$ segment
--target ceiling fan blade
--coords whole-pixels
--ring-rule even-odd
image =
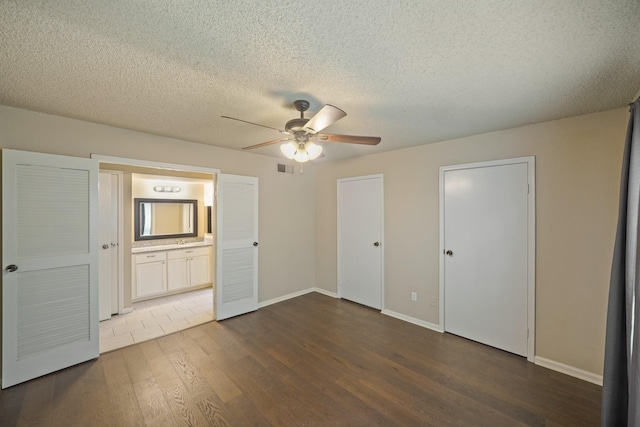
[[[327,104],[319,111],[304,125],[303,130],[310,134],[315,134],[325,128],[347,115],[344,111],[334,106]]]
[[[267,146],[281,142],[285,142],[291,140],[290,138],[286,138],[282,139],[278,139],[269,141],[251,146],[242,148],[242,150],[245,150],[258,148],[262,147]]]
[[[376,145],[380,143],[381,139],[380,137],[360,136],[343,135],[333,134],[318,134],[317,136],[319,141],[323,141],[341,143],[347,143],[369,145]]]
[[[221,116],[221,118],[229,119],[253,125],[275,130],[281,133],[287,134],[288,133],[283,130],[268,126],[252,122],[236,118],[227,116]]]

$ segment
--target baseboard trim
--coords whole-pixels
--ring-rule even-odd
[[[535,364],[570,376],[601,386],[603,383],[603,376],[568,365],[542,357],[535,356],[534,361]]]
[[[330,297],[337,298],[337,294],[320,288],[315,287],[311,287],[306,289],[289,294],[279,297],[258,303],[258,307],[260,308],[264,307],[284,301],[290,299],[298,297],[313,292],[317,292]]]
[[[439,325],[429,322],[418,319],[399,313],[389,310],[385,309],[381,311],[382,314],[402,320],[440,333],[442,333],[445,331]]]
[[[133,307],[130,307],[122,309],[120,313],[118,314],[125,314],[133,312]]]
[[[315,292],[320,293],[327,296],[334,298],[338,298],[338,297],[337,293],[326,290],[321,288],[315,287],[314,287],[311,289]]]
[[[258,307],[261,308],[274,304],[290,299],[294,298],[313,292],[315,288],[309,288],[303,290],[272,299],[258,303]]]

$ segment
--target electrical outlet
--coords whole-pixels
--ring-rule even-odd
[[[412,292],[411,295],[411,300],[413,301],[417,301],[417,294],[416,292]]]
[[[430,303],[431,307],[437,307],[437,299],[436,297],[432,297]]]

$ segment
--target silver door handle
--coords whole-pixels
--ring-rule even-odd
[[[380,245],[380,243],[378,242],[374,242],[374,244],[372,244],[376,247],[379,247]]]
[[[12,265],[8,265],[5,269],[6,272],[14,272],[18,270],[18,266],[14,264],[10,264]]]
[[[103,244],[102,247],[102,249],[109,249],[109,245],[107,244]]]
[[[444,253],[449,256],[453,256],[453,254],[452,250],[448,250]]]

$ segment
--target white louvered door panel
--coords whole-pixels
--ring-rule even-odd
[[[98,254],[97,250],[98,166],[94,160],[2,149],[3,247],[3,305],[2,389],[96,357],[99,352],[98,325]],[[11,271],[11,266],[17,266],[17,270]]]
[[[258,183],[258,178],[230,175],[219,175],[218,182],[218,212],[217,216],[218,232],[218,267],[216,290],[216,318],[220,320],[257,310],[258,306]]]

